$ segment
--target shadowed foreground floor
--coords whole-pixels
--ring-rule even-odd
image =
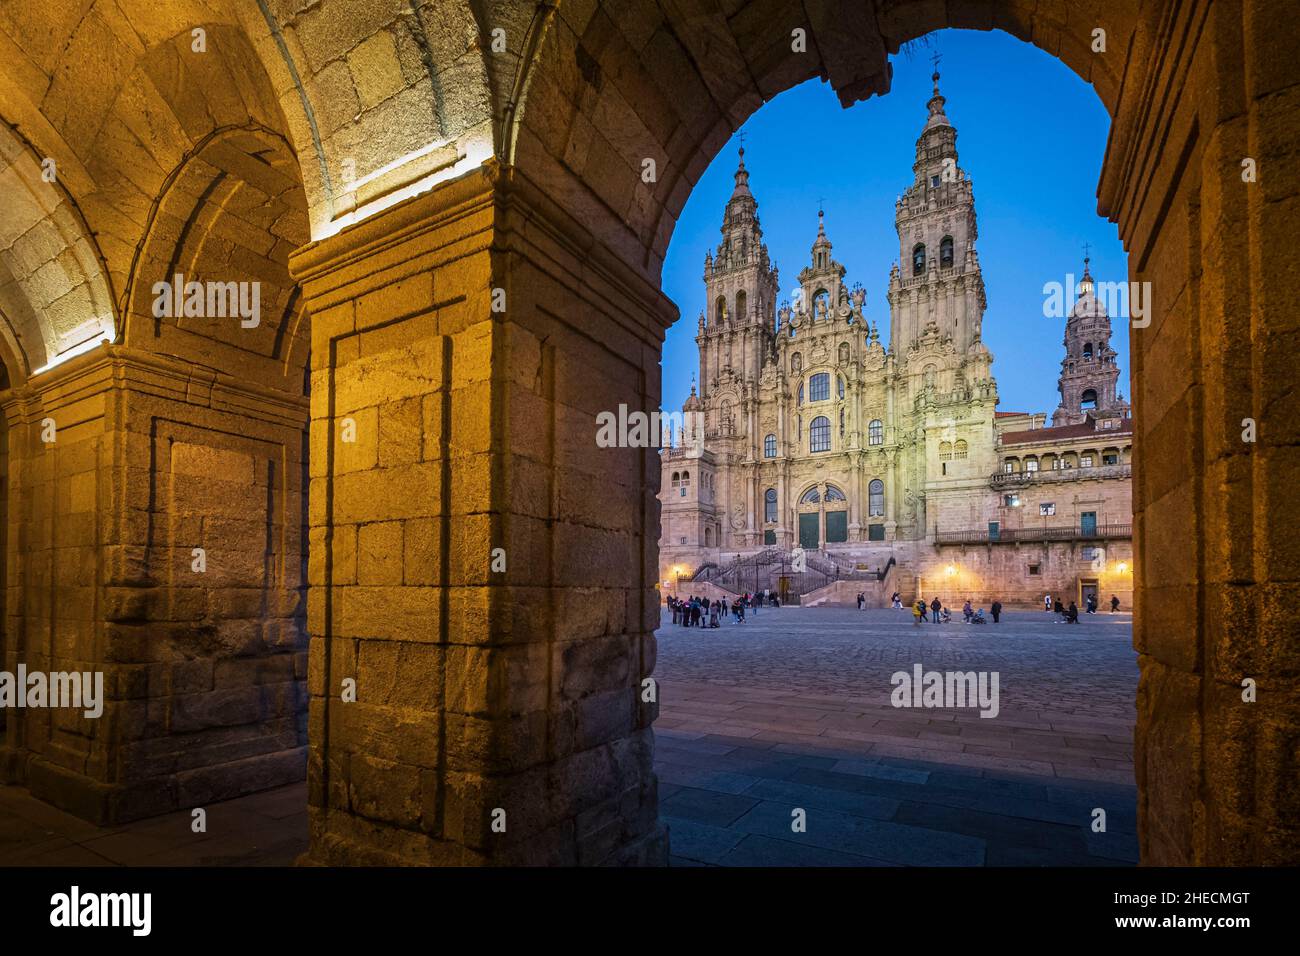
[[[1084,617],[1078,626],[1058,625],[1046,613],[1012,612],[998,626],[914,625],[906,612],[787,608],[714,630],[689,630],[665,623],[659,632],[660,717],[655,726],[662,817],[669,823],[673,865],[1126,865],[1137,860],[1132,742],[1137,670],[1129,615]],[[96,827],[33,798],[19,787],[0,787],[0,865],[289,866],[306,848],[306,785],[299,784],[208,806],[206,833],[194,833],[189,811],[111,828]],[[927,670],[998,671],[1000,706],[997,718],[980,718],[975,710],[893,708],[890,676],[917,663]],[[1106,810],[1106,833],[1091,831],[1094,809]],[[795,810],[804,811],[805,831],[791,829]]]

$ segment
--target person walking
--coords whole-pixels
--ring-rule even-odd
[[[1001,602],[995,599],[990,606],[990,610],[993,621],[996,625],[999,621],[1000,615],[1002,608]]]
[[[912,610],[914,617],[914,626],[918,626],[926,616],[925,605],[923,599],[918,598],[917,602],[912,606]]]
[[[1061,619],[1056,623],[1063,623],[1065,618],[1065,607],[1059,598],[1057,598],[1054,603],[1054,611]]]
[[[863,610],[864,602],[865,598],[863,593],[859,592],[857,596],[857,607],[859,611]]]
[[[933,623],[940,623],[940,617],[942,609],[942,604],[937,595],[932,601],[930,607],[931,607]]]
[[[1111,613],[1116,613],[1120,605],[1120,602],[1117,596],[1113,595],[1110,601]]]
[[[1066,611],[1066,621],[1069,623],[1077,624],[1079,617],[1079,610],[1075,602],[1072,599]]]
[[[974,610],[971,602],[968,598],[964,604],[963,611],[964,623],[969,624],[973,616]]]
[[[1049,592],[1044,598],[1044,606],[1046,612],[1051,613],[1053,609],[1053,602]]]

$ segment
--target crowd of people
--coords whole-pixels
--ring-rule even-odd
[[[766,589],[760,593],[746,593],[728,602],[722,598],[711,600],[707,597],[688,596],[679,598],[674,596],[667,597],[667,603],[672,615],[672,624],[689,627],[718,627],[725,623],[728,612],[736,623],[745,623],[747,610],[757,615],[764,606],[776,608],[780,606],[779,597]]]
[[[667,596],[667,603],[672,615],[672,624],[688,627],[718,627],[725,623],[728,612],[736,623],[745,623],[747,610],[757,615],[764,606],[780,607],[779,597],[767,588],[760,593],[746,593],[731,600],[692,596],[686,597]],[[922,622],[951,623],[952,613],[936,595],[928,605],[922,596],[911,607],[915,625],[919,626]],[[1044,610],[1057,615],[1057,623],[1078,623],[1080,610],[1073,599],[1067,604],[1049,594],[1044,596]],[[975,608],[971,600],[967,598],[962,609],[963,624],[984,624],[988,621],[983,608]],[[993,600],[988,612],[994,624],[999,623],[1003,608],[1001,601]],[[1085,601],[1085,613],[1097,614],[1097,597],[1090,593]],[[901,594],[895,591],[890,600],[891,608],[903,609]],[[865,610],[867,599],[864,592],[859,592],[856,599],[858,610]],[[1111,613],[1117,612],[1120,605],[1118,597],[1112,595],[1110,601]]]

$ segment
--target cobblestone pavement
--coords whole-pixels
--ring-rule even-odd
[[[1059,624],[1045,612],[1007,612],[999,625],[913,624],[909,611],[774,608],[715,630],[673,626],[666,611],[659,633],[660,716],[655,725],[660,798],[676,865],[1125,865],[1137,861],[1136,798],[1132,771],[1134,711],[1138,673],[1129,614],[1083,615],[1078,625]],[[921,664],[924,671],[998,672],[1000,710],[995,718],[981,718],[977,708],[893,708],[891,675]],[[1106,832],[1092,832],[1096,808],[1106,811]],[[792,813],[805,810],[806,831],[794,833]]]

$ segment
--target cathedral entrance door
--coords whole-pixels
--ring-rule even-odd
[[[806,550],[816,550],[819,546],[820,539],[819,535],[820,513],[804,513],[799,515],[799,545]]]

